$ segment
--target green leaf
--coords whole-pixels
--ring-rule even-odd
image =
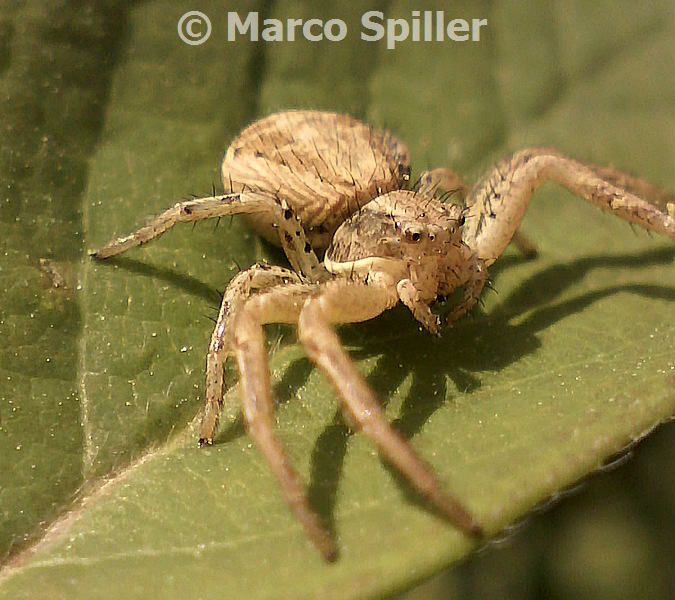
[[[582,160],[614,165],[672,187],[672,37],[667,27],[670,3],[565,3],[428,3],[424,10],[445,10],[447,18],[488,18],[480,42],[404,42],[394,50],[359,40],[361,14],[370,9],[408,20],[417,3],[395,2],[358,7],[304,2],[111,2],[83,10],[79,3],[25,1],[0,8],[0,65],[3,191],[0,213],[0,334],[6,342],[0,352],[0,554],[7,557],[0,578],[0,597],[122,597],[351,598],[381,596],[403,588],[471,553],[475,545],[420,504],[362,436],[351,435],[336,416],[335,394],[304,357],[290,328],[269,328],[278,405],[278,431],[309,487],[313,504],[337,535],[342,555],[337,565],[324,565],[289,513],[267,469],[237,420],[237,387],[230,388],[222,431],[211,450],[197,449],[193,421],[201,406],[205,352],[220,294],[236,270],[261,259],[284,260],[238,221],[175,228],[160,240],[110,263],[92,264],[84,254],[186,195],[209,193],[228,141],[252,119],[277,109],[297,107],[342,110],[389,127],[410,143],[416,169],[448,164],[473,180],[498,157],[527,145],[550,145]],[[673,357],[673,242],[637,231],[551,185],[538,191],[522,228],[539,246],[540,258],[528,262],[509,249],[491,271],[498,294],[486,293],[484,308],[435,339],[420,331],[408,312],[400,307],[371,322],[339,329],[341,338],[386,404],[389,417],[494,535],[603,464],[609,457],[674,414]],[[342,18],[350,31],[343,42],[226,43],[227,10],[269,18]],[[200,47],[182,43],[175,28],[182,14],[196,8],[211,17],[213,36]],[[226,379],[237,382],[231,366]]]

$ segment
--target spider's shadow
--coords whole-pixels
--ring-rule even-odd
[[[672,287],[636,284],[612,286],[559,302],[555,299],[595,268],[637,268],[670,263],[675,259],[675,252],[670,247],[634,254],[584,257],[566,264],[551,266],[533,275],[500,301],[489,314],[466,318],[438,339],[421,331],[406,309],[400,306],[369,322],[341,327],[340,337],[356,360],[378,355],[377,365],[367,378],[381,399],[389,398],[408,376],[412,374],[411,388],[393,425],[406,439],[414,437],[434,412],[443,405],[447,396],[447,376],[457,389],[470,392],[480,388],[480,378],[475,374],[487,370],[500,370],[537,349],[540,345],[537,333],[594,303],[619,292],[628,292],[651,298],[675,300],[675,291]],[[332,421],[318,437],[312,453],[309,492],[310,503],[330,530],[335,533],[334,510],[350,432],[337,410]],[[160,279],[190,294],[199,296],[217,305],[220,299],[217,291],[195,278],[170,269],[149,265],[126,257],[113,260],[120,268]],[[305,383],[314,368],[308,360],[297,360],[291,364],[275,387],[278,400],[284,402],[291,399],[292,391]],[[220,432],[216,442],[225,443],[244,435],[243,421],[240,416]],[[439,372],[435,362],[433,368],[423,368],[428,361],[418,360],[412,366],[409,356],[425,356],[431,353],[447,356],[446,369]],[[427,505],[395,469],[390,468],[393,477],[412,502]],[[511,255],[500,259],[490,270],[492,277],[527,259]],[[405,344],[388,344],[382,337],[382,331],[404,331],[409,328]],[[525,312],[530,312],[529,317],[516,325],[510,323]]]
[[[370,322],[341,328],[340,333],[341,340],[352,349],[351,354],[356,360],[374,355],[381,357],[367,379],[381,398],[389,398],[411,373],[412,379],[410,390],[402,404],[399,415],[391,424],[407,439],[414,437],[434,412],[446,402],[448,376],[458,389],[470,392],[480,388],[480,378],[475,374],[487,370],[500,370],[524,357],[541,346],[536,334],[601,299],[622,292],[628,292],[650,298],[675,300],[675,291],[672,287],[637,284],[612,286],[556,303],[556,298],[595,268],[637,268],[670,263],[675,259],[675,250],[665,248],[636,254],[585,257],[566,264],[549,267],[533,275],[499,302],[490,314],[464,320],[437,339],[421,331],[402,306]],[[310,501],[331,531],[335,533],[334,511],[338,487],[350,433],[337,411],[333,420],[317,439],[311,459]],[[394,468],[385,463],[401,489],[411,501],[433,510]],[[383,331],[400,331],[404,326],[413,329],[412,335],[406,335],[405,344],[388,344],[381,340]],[[436,361],[417,360],[411,368],[409,357],[433,355],[447,356],[446,369],[438,371]],[[490,270],[493,277],[523,259],[512,256],[503,258]],[[513,326],[514,317],[530,312],[528,318]],[[306,372],[310,373],[312,367],[306,364]]]
[[[212,304],[219,306],[221,301],[221,296],[217,290],[195,277],[179,272],[174,269],[151,264],[126,256],[115,256],[105,260],[106,264],[117,267],[127,272],[141,275],[162,281],[177,289],[179,289],[189,295],[200,297]]]

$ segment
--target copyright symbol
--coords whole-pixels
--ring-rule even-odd
[[[204,13],[197,11],[190,11],[182,15],[177,25],[177,32],[182,41],[189,45],[199,45],[203,43],[210,37],[212,29],[211,23],[208,17]]]

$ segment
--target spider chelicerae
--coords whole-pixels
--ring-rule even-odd
[[[225,291],[207,353],[205,407],[201,423],[200,444],[212,444],[222,406],[224,361],[233,354],[239,371],[245,425],[272,470],[294,515],[301,521],[309,538],[328,561],[339,556],[335,540],[308,503],[305,488],[274,431],[274,408],[263,325],[270,323],[297,324],[299,339],[308,355],[335,387],[344,417],[352,427],[368,435],[382,454],[439,513],[468,535],[481,536],[481,524],[461,502],[445,491],[431,468],[387,422],[381,404],[340,343],[332,325],[366,321],[402,302],[429,333],[439,334],[441,322],[432,307],[462,288],[460,299],[445,319],[450,324],[475,306],[488,279],[488,268],[513,240],[527,253],[534,248],[516,231],[534,190],[545,180],[554,180],[574,193],[628,221],[675,239],[675,196],[643,180],[610,168],[581,163],[548,148],[529,148],[516,153],[495,165],[471,188],[453,170],[443,168],[427,171],[411,186],[409,152],[406,144],[387,131],[376,129],[345,115],[312,111],[287,111],[269,116],[245,128],[227,149],[222,165],[222,179],[227,193],[178,202],[135,232],[115,239],[91,254],[94,259],[107,259],[151,240],[177,223],[243,213],[261,235],[283,248],[292,269],[258,263],[234,277]]]

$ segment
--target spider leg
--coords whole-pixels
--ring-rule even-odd
[[[425,498],[449,521],[463,531],[472,535],[481,535],[481,528],[474,518],[459,500],[445,492],[430,466],[419,457],[406,440],[391,427],[375,394],[349,357],[332,328],[331,323],[353,322],[371,318],[390,307],[395,294],[389,289],[347,282],[326,283],[321,292],[310,298],[303,307],[298,323],[300,339],[312,361],[316,363],[338,392],[342,409],[350,424],[363,431],[374,442],[385,459],[398,469],[419,493]]]
[[[433,196],[441,189],[455,194],[460,204],[468,204],[467,199],[472,188],[453,170],[446,168],[437,168],[432,170],[423,172],[419,180],[417,191],[421,193]],[[525,257],[532,258],[537,256],[537,252],[536,245],[524,234],[520,231],[515,231],[512,237],[511,241]],[[453,201],[455,197],[453,194]]]
[[[205,395],[205,407],[200,426],[200,445],[211,445],[217,428],[223,401],[223,375],[224,363],[233,350],[233,337],[231,324],[236,315],[254,290],[269,288],[276,285],[284,285],[290,283],[302,283],[301,277],[294,272],[283,268],[261,264],[257,264],[245,271],[239,273],[229,284],[224,294],[215,327],[211,337],[207,357]]]
[[[464,291],[461,299],[445,317],[446,324],[451,324],[469,312],[476,304],[479,300],[483,289],[488,281],[488,270],[483,260],[478,258],[474,255],[472,259],[473,266],[470,270],[470,275],[467,282],[464,285]]]
[[[158,215],[152,218],[144,225],[137,230],[127,235],[115,238],[97,250],[89,252],[91,257],[97,259],[105,259],[122,253],[132,248],[149,242],[180,222],[186,222],[227,216],[240,213],[262,211],[267,210],[269,202],[263,195],[234,193],[186,200],[178,202]]]
[[[612,167],[608,167],[586,164],[587,167],[591,169],[600,177],[618,187],[620,187],[636,195],[646,199],[656,204],[664,209],[672,216],[675,211],[675,194],[659,187],[641,178],[619,171]]]
[[[296,323],[302,304],[314,287],[306,285],[289,286],[257,295],[245,302],[235,317],[233,346],[239,370],[242,395],[242,409],[248,432],[265,458],[284,494],[291,511],[302,524],[308,536],[327,561],[337,560],[338,551],[332,536],[309,505],[306,491],[299,475],[292,466],[283,446],[274,433],[274,407],[263,324],[273,322]]]
[[[280,243],[294,269],[310,280],[315,281],[327,278],[325,270],[308,241],[304,230],[298,218],[284,199],[253,191],[226,194],[181,201],[149,220],[146,224],[130,234],[116,238],[97,250],[89,252],[93,259],[105,259],[122,253],[132,248],[149,242],[180,222],[187,222],[233,215],[267,212],[278,230]]]
[[[457,192],[460,202],[463,203],[470,190],[470,186],[454,171],[448,168],[436,168],[431,170],[425,171],[421,175],[417,187],[417,191],[430,196],[434,196],[439,189],[449,192]]]
[[[488,266],[500,256],[520,223],[533,192],[540,184],[549,179],[561,184],[573,193],[626,220],[675,239],[675,200],[673,196],[642,180],[612,169],[585,164],[566,157],[554,150],[543,148],[532,148],[518,152],[500,163],[475,186],[468,197],[469,213],[463,229],[463,239]]]

